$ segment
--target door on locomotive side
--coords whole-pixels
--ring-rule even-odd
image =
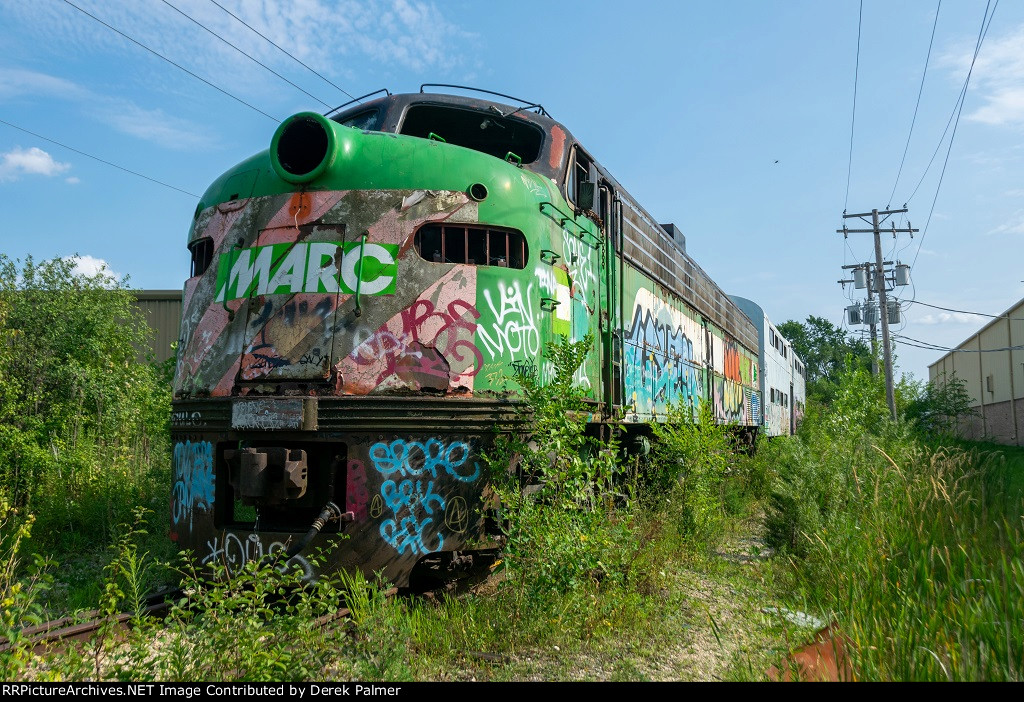
[[[585,389],[590,397],[601,398],[603,385],[603,361],[604,355],[600,317],[602,306],[604,268],[602,261],[605,250],[602,231],[594,220],[599,217],[600,198],[597,183],[597,169],[594,160],[578,144],[573,147],[570,159],[566,190],[571,204],[576,210],[575,223],[565,222],[562,227],[564,263],[570,286],[572,328],[570,341],[579,341],[591,334],[590,350],[583,365],[575,374],[575,384]]]
[[[605,417],[610,418],[617,415],[622,404],[622,337],[618,301],[619,241],[620,231],[618,214],[622,204],[616,201],[613,187],[603,180],[600,187],[600,216],[603,227],[603,243],[600,260],[601,268],[599,279],[600,290],[599,301],[600,308],[599,312],[601,367],[602,380],[601,387],[601,397]]]

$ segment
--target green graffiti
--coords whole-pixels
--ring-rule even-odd
[[[309,243],[282,243],[244,249],[235,249],[219,257],[216,301],[220,302],[260,295],[307,293],[333,293],[354,294],[360,279],[359,292],[364,295],[379,295],[394,294],[396,290],[398,245],[354,242],[313,242]]]

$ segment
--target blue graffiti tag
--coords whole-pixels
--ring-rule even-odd
[[[175,525],[187,518],[191,530],[194,509],[210,510],[215,500],[212,447],[209,441],[175,443],[173,454],[174,474],[175,481],[172,493],[172,520]]]
[[[446,498],[434,491],[434,482],[440,470],[461,482],[471,482],[480,476],[480,466],[474,462],[474,472],[468,476],[459,471],[470,457],[470,447],[466,442],[456,441],[446,444],[436,439],[430,439],[425,442],[398,440],[389,443],[379,442],[371,447],[369,454],[375,468],[381,476],[388,478],[381,486],[380,494],[393,516],[381,522],[380,535],[401,555],[407,550],[414,554],[428,554],[442,549],[445,537],[437,530],[434,544],[427,543],[436,512],[445,510]]]
[[[634,403],[634,412],[641,414],[665,413],[671,405],[686,404],[695,407],[699,404],[702,381],[701,371],[694,362],[693,343],[680,326],[673,327],[672,321],[662,321],[642,304],[637,304],[625,348],[626,356],[625,388],[627,398]]]
[[[473,482],[480,476],[480,465],[474,462],[474,472],[470,475],[463,475],[459,470],[466,462],[470,454],[470,447],[466,442],[455,441],[447,445],[436,439],[430,439],[424,443],[416,441],[406,441],[399,439],[387,444],[379,441],[370,448],[370,456],[379,472],[386,477],[399,470],[402,476],[419,476],[426,472],[436,479],[439,466],[447,473],[461,482]]]

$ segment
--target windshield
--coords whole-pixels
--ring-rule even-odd
[[[447,143],[458,145],[505,159],[510,153],[524,163],[531,163],[539,157],[543,139],[543,131],[538,127],[523,120],[512,117],[503,117],[496,107],[491,110],[475,110],[430,104],[416,104],[408,108],[400,132],[402,134],[424,138],[439,137]]]

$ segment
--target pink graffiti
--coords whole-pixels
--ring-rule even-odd
[[[414,301],[373,332],[337,365],[344,379],[342,393],[367,394],[380,387],[406,387],[416,390],[427,388],[442,390],[453,388],[472,389],[473,377],[482,369],[483,357],[474,340],[479,313],[469,300],[475,299],[475,273],[453,270],[425,291]]]
[[[354,513],[356,521],[362,521],[368,518],[368,509],[369,495],[366,483],[366,475],[364,466],[361,461],[355,459],[348,461],[348,466],[346,482],[346,510]]]
[[[394,319],[380,328],[348,357],[358,366],[371,366],[376,372],[373,385],[378,385],[390,376],[424,375],[443,380],[443,387],[448,387],[453,364],[465,367],[460,375],[471,377],[478,373],[483,361],[481,353],[472,340],[477,326],[475,321],[480,315],[470,304],[462,300],[454,300],[444,309],[436,308],[431,300],[416,300],[397,316],[399,329],[391,329]]]

